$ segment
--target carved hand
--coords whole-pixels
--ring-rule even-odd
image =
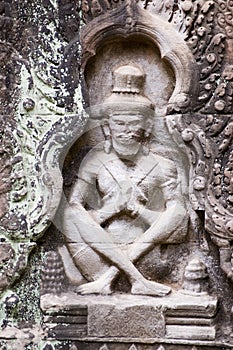
[[[128,202],[127,203],[127,208],[131,213],[133,216],[137,216],[141,214],[145,207],[141,204],[134,198],[131,197],[130,201]]]

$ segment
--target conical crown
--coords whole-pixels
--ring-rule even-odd
[[[111,114],[125,112],[129,111],[130,112],[139,113],[144,115],[147,113],[152,114],[154,111],[154,105],[147,97],[143,96],[143,90],[145,82],[145,75],[143,71],[139,68],[133,65],[125,65],[120,67],[113,71],[113,86],[111,95],[103,102],[102,109],[102,114],[110,116]]]
[[[112,91],[114,93],[134,93],[138,94],[141,93],[143,87],[145,82],[145,74],[138,68],[134,66],[126,65],[118,68],[113,72],[114,82],[113,88]]]

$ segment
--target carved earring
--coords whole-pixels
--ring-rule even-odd
[[[104,145],[104,149],[105,153],[109,154],[111,150],[112,146],[112,142],[110,138],[109,138],[105,140]]]
[[[149,151],[148,138],[145,138],[147,139],[143,142],[142,147],[142,151],[144,155],[148,155],[150,150]]]
[[[143,144],[142,147],[142,151],[144,155],[148,155],[149,153],[149,149],[148,145]]]
[[[109,130],[108,122],[105,120],[103,120],[101,126],[103,134],[105,139],[104,145],[103,149],[104,148],[105,153],[109,154],[111,150],[112,144],[110,129]]]

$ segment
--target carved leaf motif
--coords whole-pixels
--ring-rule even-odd
[[[210,145],[208,141],[205,136],[205,121],[203,121],[199,118],[199,126],[198,123],[198,119],[196,123],[191,122],[191,120],[177,117],[173,119],[173,126],[170,125],[171,121],[169,117],[167,120],[168,126],[173,137],[175,142],[181,147],[182,143],[189,160],[190,164],[190,181],[189,186],[190,200],[193,210],[204,210],[205,206],[205,192],[207,183],[206,178],[207,180],[208,168],[206,158],[209,158],[211,156]]]
[[[206,72],[207,78],[204,80],[205,73],[201,79],[201,88],[200,103],[204,101],[206,105],[204,110],[209,113],[220,112],[229,113],[232,108],[232,66],[228,59],[222,68],[223,56],[224,52],[226,57],[231,54],[229,48],[229,52],[225,52],[226,47],[231,47],[230,43],[232,39],[232,23],[229,23],[229,19],[232,18],[233,8],[231,3],[227,1],[219,1],[215,3],[215,12],[214,21],[217,28],[212,28],[212,35],[217,32],[218,34],[214,35],[206,51],[206,59],[209,63],[209,68],[204,66],[202,74]]]
[[[213,240],[220,246],[229,244],[233,237],[232,222],[233,217],[232,202],[232,194],[233,162],[233,158],[232,153],[233,149],[232,140],[232,117],[224,117],[220,116],[216,117],[210,118],[207,125],[207,136],[210,135],[213,143],[213,164],[212,177],[209,188],[208,188],[206,205],[207,221],[207,229],[212,235]]]
[[[137,348],[134,344],[130,346],[129,350],[137,350]]]
[[[43,349],[44,350],[54,350],[54,349],[53,345],[49,344],[46,344]]]
[[[122,5],[122,3],[127,2],[124,0],[113,0],[115,1],[107,0],[82,0],[82,12],[84,21],[87,23],[89,22],[100,15],[101,15]]]
[[[165,350],[165,347],[162,345],[160,345],[157,350]]]
[[[99,350],[109,350],[109,349],[105,343],[103,346],[101,346]]]
[[[78,349],[75,344],[72,344],[70,348],[70,350],[78,350]]]

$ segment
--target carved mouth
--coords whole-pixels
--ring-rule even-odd
[[[131,135],[123,136],[125,135],[121,135],[117,137],[119,138],[117,139],[124,140],[131,140],[136,138],[136,136],[135,135]]]

